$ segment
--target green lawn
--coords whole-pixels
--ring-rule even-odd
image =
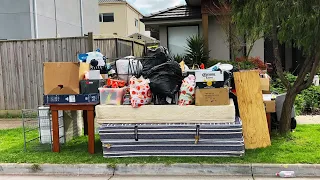
[[[247,150],[244,157],[234,158],[182,157],[153,157],[131,158],[122,158],[106,159],[102,157],[101,143],[99,141],[99,136],[96,137],[96,146],[97,152],[94,156],[87,153],[87,138],[83,137],[77,138],[62,146],[62,151],[58,154],[42,149],[37,151],[32,149],[26,152],[23,151],[23,136],[22,129],[0,130],[0,163],[54,163],[58,164],[69,163],[73,164],[80,163],[105,163],[112,164],[149,163],[164,163],[168,164],[177,163],[288,163],[305,163],[320,164],[320,125],[299,125],[294,133],[286,137],[282,137],[276,136],[272,138],[272,146],[264,149]],[[38,134],[33,131],[33,135]]]

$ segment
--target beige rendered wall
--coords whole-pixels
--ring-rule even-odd
[[[103,34],[110,34],[117,33],[117,35],[122,36],[127,36],[127,27],[126,4],[124,3],[108,3],[106,4],[100,4],[99,7],[99,13],[114,13],[114,22],[100,22],[100,33]]]
[[[215,19],[214,17],[209,17],[209,27],[208,34],[209,32],[208,38],[209,40],[208,41],[210,53],[210,58],[212,59],[225,60],[229,60],[230,58],[230,54],[227,39],[227,37],[223,29],[222,28]]]
[[[159,29],[159,35],[160,45],[166,47],[168,47],[167,30],[167,26],[160,26]]]
[[[139,20],[143,17],[142,16],[142,15],[128,5],[127,6],[127,21],[128,29],[127,36],[128,36],[135,33],[139,33],[144,34],[145,28],[144,24]],[[137,19],[139,21],[138,26],[137,28],[135,25],[135,19]]]

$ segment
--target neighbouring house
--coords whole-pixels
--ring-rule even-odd
[[[82,36],[90,32],[99,33],[99,23],[97,18],[98,12],[98,0],[0,0],[0,21],[1,25],[0,32],[0,39],[20,39],[43,38],[65,37],[78,36]]]
[[[139,20],[144,17],[142,14],[127,2],[124,0],[99,0],[99,11],[100,33],[103,34],[112,34],[126,37],[135,33],[139,33],[144,34],[145,30],[145,25]]]
[[[216,19],[216,17],[207,12],[205,7],[207,2],[212,0],[186,0],[186,5],[177,6],[147,16],[142,19],[146,26],[146,29],[151,31],[152,36],[160,40],[160,45],[167,47],[172,54],[185,54],[186,40],[187,38],[193,35],[201,35],[205,40],[210,51],[210,59],[228,60],[231,59],[231,51],[228,45],[228,42],[226,34]],[[262,38],[256,42],[251,54],[251,56],[259,56],[264,60],[264,40]]]
[[[128,36],[128,37],[142,41],[146,43],[147,44],[159,44],[160,42],[160,41],[152,37],[148,36],[144,34],[139,33],[135,33],[133,34]]]

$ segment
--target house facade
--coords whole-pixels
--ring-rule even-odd
[[[210,59],[227,60],[231,60],[231,51],[226,33],[221,26],[214,15],[210,14],[207,8],[210,4],[212,0],[186,0],[186,5],[178,6],[161,11],[147,16],[142,20],[145,24],[147,30],[150,30],[152,35],[159,39],[161,45],[167,47],[174,54],[185,54],[186,40],[189,36],[198,35],[203,36],[206,45],[210,51]],[[255,44],[251,53],[251,56],[258,56],[264,61],[264,39],[259,39]]]
[[[142,41],[146,44],[159,44],[160,42],[160,41],[152,37],[149,36],[151,35],[148,36],[144,34],[139,33],[135,33],[133,34],[128,36],[128,37],[138,40]]]
[[[0,39],[21,39],[44,38],[64,37],[77,36],[82,36],[88,32],[94,32],[95,34],[99,34],[99,23],[97,18],[98,12],[98,0],[25,0],[0,0],[0,23],[2,24],[0,30]]]
[[[144,17],[141,13],[124,0],[99,0],[99,14],[100,34],[112,34],[126,37],[135,33],[139,33],[144,34],[145,30],[145,25],[139,20]]]

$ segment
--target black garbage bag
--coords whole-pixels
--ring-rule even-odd
[[[145,76],[146,74],[151,73],[147,71],[149,71],[154,67],[158,65],[162,64],[168,61],[172,60],[167,48],[161,46],[156,49],[148,49],[148,50],[145,57],[143,58],[142,58],[141,62],[143,67],[141,75]]]
[[[173,99],[174,99],[176,94],[180,89],[182,82],[183,78],[182,73],[180,66],[177,62],[173,61],[168,61],[168,62],[161,64],[150,69],[147,74],[146,73],[144,77],[150,80],[150,84],[151,92],[155,95],[159,97],[169,97]]]

